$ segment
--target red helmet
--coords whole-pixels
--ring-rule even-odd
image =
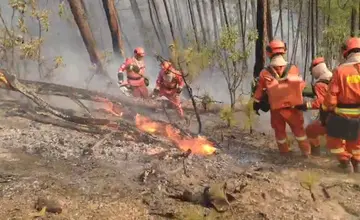
[[[324,63],[325,61],[324,57],[319,57],[315,58],[312,62],[311,67],[315,67],[317,65],[321,63]]]
[[[166,71],[167,70],[171,68],[172,66],[172,64],[171,63],[167,61],[163,61],[161,64],[161,68]]]
[[[280,40],[272,40],[268,45],[266,48],[267,56],[271,58],[272,57],[277,54],[285,54],[287,50],[287,48],[286,43]]]
[[[348,39],[345,44],[344,43],[342,47],[341,50],[342,48],[344,58],[346,58],[352,50],[356,49],[360,49],[360,38],[353,37],[353,38]]]
[[[138,47],[134,49],[134,54],[139,56],[144,57],[145,56],[145,52],[143,48],[142,47]]]

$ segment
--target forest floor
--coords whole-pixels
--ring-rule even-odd
[[[147,219],[207,219],[296,220],[308,219],[339,220],[360,219],[360,175],[347,175],[339,173],[336,169],[336,161],[325,155],[319,158],[302,159],[295,146],[295,153],[290,159],[279,156],[272,137],[259,133],[250,134],[237,128],[229,129],[219,128],[214,114],[204,115],[205,133],[220,143],[217,153],[206,156],[191,155],[185,159],[160,156],[162,151],[169,155],[181,151],[175,146],[170,149],[159,143],[140,141],[133,135],[103,137],[99,135],[88,134],[31,121],[27,119],[7,115],[5,111],[0,110],[0,219],[89,219],[100,220],[112,219],[116,220]],[[223,206],[226,211],[219,213],[212,207],[204,204],[195,199],[184,201],[184,192],[190,197],[202,196],[205,188],[209,186],[213,188],[226,183],[226,192],[230,194],[230,205]],[[39,203],[39,198],[48,200],[46,208],[61,207],[61,214],[40,213],[33,207]],[[304,186],[307,182],[311,185],[311,192]]]

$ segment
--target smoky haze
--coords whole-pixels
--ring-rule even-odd
[[[60,1],[39,0],[39,4],[42,8],[51,10],[49,31],[42,33],[45,40],[42,50],[42,56],[49,60],[56,56],[62,56],[66,66],[56,71],[51,81],[58,84],[63,84],[82,88],[86,87],[86,81],[91,76],[89,56],[66,0],[65,14],[60,18],[58,14]],[[166,52],[161,50],[161,46],[156,36],[150,17],[148,0],[137,0],[138,5],[145,25],[145,30],[140,34],[139,23],[134,14],[129,0],[115,0],[123,36],[126,56],[131,56],[134,47],[140,46],[146,48],[147,56],[145,60],[148,75],[150,79],[150,90],[154,87],[157,74],[160,66],[153,56],[153,52],[158,52],[166,56]],[[107,21],[101,0],[84,0],[91,28],[97,43],[97,47],[102,51],[112,51],[112,43]],[[216,69],[210,69],[202,72],[196,80],[192,83],[193,91],[201,93],[207,92],[216,100],[229,103],[229,97],[225,81],[220,71]],[[191,24],[187,1],[169,0],[170,15],[177,37],[181,38],[181,32],[191,32]],[[88,88],[106,92],[119,93],[118,88],[114,84],[109,88],[107,79],[100,75],[95,75]],[[163,1],[157,0],[158,9],[164,28],[166,45],[171,44],[171,38],[169,26]],[[209,1],[204,1],[203,13],[210,16],[204,20],[211,40],[214,41],[213,23]],[[30,62],[26,74],[24,68],[18,67],[23,79],[40,80],[35,63]],[[105,67],[112,79],[116,81],[117,69],[125,59],[112,57],[112,61]],[[245,91],[249,91],[254,63],[254,51],[248,60],[249,76],[244,84]],[[7,23],[10,25],[12,10],[8,5],[8,1],[1,1],[0,6]],[[248,31],[255,28],[254,23],[254,12],[248,0],[248,10],[246,21]],[[232,3],[226,3],[230,21],[236,19],[237,7]],[[38,24],[28,19],[27,23],[30,33],[34,36],[38,36]],[[274,31],[279,14],[274,8],[272,17]],[[217,26],[221,28],[220,9],[216,4]],[[291,31],[289,41],[289,55],[294,47],[292,37],[296,35]],[[283,18],[283,29],[288,30],[288,21]],[[269,114],[261,116],[261,120],[269,121]],[[293,24],[297,25],[297,15],[293,13]],[[191,5],[197,17],[197,11],[193,0]],[[301,47],[298,46],[297,56],[301,57]],[[284,31],[284,41],[288,40],[287,31]],[[297,63],[302,70],[304,63]],[[200,30],[199,20],[196,16],[196,21]],[[275,37],[280,39],[280,30]],[[175,11],[175,3],[178,8],[178,12]],[[181,26],[177,25],[180,20]],[[285,19],[287,14],[283,13]]]

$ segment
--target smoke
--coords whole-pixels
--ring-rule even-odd
[[[58,15],[59,5],[60,1],[39,0],[39,7],[50,10],[50,28],[48,32],[41,32],[45,40],[42,50],[42,56],[50,63],[55,56],[62,56],[66,65],[65,67],[55,71],[54,76],[50,81],[55,83],[84,88],[87,86],[87,80],[93,75],[88,54],[76,24],[75,23],[69,7],[66,0],[65,14],[61,17]],[[161,46],[157,39],[150,17],[147,0],[137,0],[138,5],[145,24],[145,31],[149,39],[145,39],[139,28],[130,4],[130,0],[115,0],[123,36],[126,56],[131,56],[134,48],[140,46],[146,48],[147,56],[145,60],[147,72],[150,79],[150,89],[154,87],[156,77],[159,71],[159,65],[153,56],[153,52],[161,52]],[[112,43],[108,26],[101,0],[92,0],[90,1],[85,1],[89,22],[98,47],[102,51],[112,51]],[[210,69],[202,72],[198,78],[192,83],[193,91],[201,94],[206,92],[216,100],[229,103],[229,97],[225,80],[221,73],[215,69]],[[172,22],[176,31],[175,35],[180,38],[180,31],[189,32],[192,30],[187,1],[168,0]],[[99,75],[95,75],[88,88],[113,93],[119,93],[118,88],[114,85],[109,86],[106,77]],[[165,27],[166,38],[164,43],[167,45],[172,42],[166,13],[162,1],[156,0],[159,6],[158,11]],[[42,80],[37,72],[36,63],[28,62],[28,68],[26,72],[24,68],[20,68],[23,78],[35,80]],[[106,68],[110,76],[114,81],[116,80],[117,70],[124,60],[113,56],[111,62],[107,64]],[[249,92],[254,62],[254,52],[248,60],[248,72],[249,77],[245,81],[245,91]],[[12,11],[7,1],[0,2],[1,11],[8,24],[10,24]],[[255,28],[250,1],[247,1],[249,13],[247,13],[246,24],[248,30]],[[215,40],[214,37],[214,27],[212,18],[204,18],[204,24],[208,23],[207,31],[211,41]],[[38,24],[29,18],[26,22],[32,35],[37,36],[39,30]],[[234,3],[226,3],[227,10],[229,15],[229,19],[235,19],[237,11]],[[179,27],[175,16],[174,1],[177,3],[183,27]],[[284,31],[287,29],[289,24],[291,29],[288,45],[292,45],[293,41],[292,26],[283,18]],[[272,10],[273,24],[275,30],[279,12]],[[217,26],[221,28],[220,11],[216,4]],[[210,2],[209,1],[204,14],[211,15]],[[197,14],[195,3],[191,4],[196,17]],[[297,17],[294,13],[293,24],[297,25]],[[301,56],[301,48],[299,44],[297,57]],[[200,24],[197,16],[196,21],[200,32]],[[284,37],[287,42],[287,30],[286,32]],[[289,49],[291,55],[292,46]],[[18,20],[15,15],[14,21]],[[287,16],[285,12],[283,17]],[[277,37],[279,39],[279,30]],[[269,114],[266,114],[267,119]]]

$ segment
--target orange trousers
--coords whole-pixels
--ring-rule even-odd
[[[290,151],[289,143],[287,142],[286,125],[287,123],[290,127],[293,133],[303,154],[308,155],[310,154],[311,150],[310,144],[309,144],[304,127],[304,121],[303,112],[299,110],[291,108],[287,109],[271,110],[271,125],[274,130],[278,146],[280,153],[286,153]]]
[[[314,147],[318,147],[320,146],[320,142],[319,137],[325,135],[326,135],[326,128],[321,124],[320,120],[314,120],[313,122],[309,124],[306,128],[306,134],[310,143],[310,145]]]
[[[182,108],[180,96],[181,95],[175,92],[177,91],[172,92],[168,92],[170,91],[160,89],[159,95],[162,96],[166,97],[176,110],[180,117],[183,118],[184,116],[184,112]]]
[[[330,150],[331,153],[336,155],[339,161],[347,161],[351,159],[351,158],[360,162],[360,137],[358,140],[354,141],[345,141],[341,139],[328,136],[327,137],[327,145]]]
[[[134,97],[143,98],[145,99],[149,97],[149,93],[147,88],[145,84],[141,86],[131,86],[131,92]]]

